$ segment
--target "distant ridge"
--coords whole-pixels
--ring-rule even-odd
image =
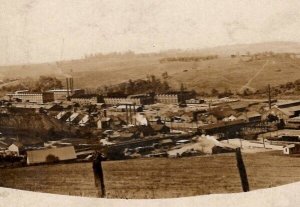
[[[101,56],[105,57],[106,56],[111,57],[116,56],[120,57],[121,56],[126,56],[130,53],[130,56],[155,56],[172,55],[180,53],[180,54],[184,53],[191,54],[195,53],[206,54],[228,55],[232,53],[243,52],[257,53],[262,52],[272,51],[276,53],[284,53],[284,52],[300,54],[300,42],[284,41],[274,41],[270,42],[264,42],[241,44],[224,45],[213,47],[202,48],[194,49],[173,49],[165,50],[160,52],[142,53],[136,53],[131,51],[123,52],[101,53],[101,52],[94,54],[96,56]],[[2,66],[0,64],[0,70],[9,67],[28,67],[36,65],[53,64],[62,63],[72,61],[80,61],[86,58],[77,58],[79,59],[65,60],[59,60],[51,62],[36,63],[26,64],[21,64]],[[90,57],[94,56],[92,54],[88,55],[89,56]]]
[[[68,75],[73,75],[76,87],[91,88],[99,87],[105,85],[114,85],[125,81],[144,78],[148,75],[155,75],[160,78],[163,72],[167,72],[170,77],[166,80],[174,87],[179,88],[181,83],[184,83],[186,87],[200,91],[206,91],[215,88],[223,90],[226,88],[233,90],[239,89],[249,82],[250,77],[255,77],[249,86],[256,89],[262,87],[268,83],[275,85],[292,81],[300,77],[300,59],[279,59],[273,58],[259,74],[255,75],[267,61],[262,59],[249,62],[236,58],[231,58],[231,55],[239,55],[259,53],[272,51],[274,53],[293,53],[300,54],[300,43],[296,42],[264,42],[266,43],[244,44],[240,44],[201,49],[191,49],[183,50],[177,49],[164,51],[157,53],[152,53],[136,54],[133,52],[88,55],[84,58],[76,60],[57,61],[57,62],[26,65],[6,66],[0,67],[0,79],[9,78],[20,78],[31,77],[36,78],[42,75],[48,75],[55,76],[63,80]],[[162,59],[167,57],[192,60],[195,59],[200,59],[201,61],[189,61],[161,62]],[[207,56],[210,55],[218,55],[219,58],[202,61],[202,59],[197,57]],[[196,57],[196,58],[185,58],[187,57]]]

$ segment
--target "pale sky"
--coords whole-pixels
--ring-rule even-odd
[[[141,52],[157,52],[169,49],[197,49],[224,45],[276,41],[295,41],[300,42],[300,0],[294,0],[168,0],[0,0],[0,65],[54,61],[61,59],[73,59],[82,57],[86,54],[130,51]]]

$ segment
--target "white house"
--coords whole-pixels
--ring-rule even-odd
[[[13,153],[19,156],[22,151],[23,151],[24,147],[22,143],[18,142],[16,142],[12,143],[8,148],[8,151]]]
[[[100,129],[105,129],[110,128],[112,121],[112,119],[107,117],[103,117],[97,121],[97,128]]]

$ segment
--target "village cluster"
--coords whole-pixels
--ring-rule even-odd
[[[209,98],[198,97],[194,93],[185,90],[171,92],[164,94],[124,94],[118,93],[96,94],[87,93],[82,89],[75,89],[72,77],[67,79],[67,89],[54,89],[36,94],[26,90],[9,93],[1,99],[0,122],[0,165],[28,165],[64,161],[90,161],[96,149],[105,152],[108,159],[124,159],[144,157],[176,157],[202,155],[232,152],[239,146],[246,153],[253,153],[274,150],[280,150],[285,154],[300,154],[300,100],[275,100],[270,97],[264,100],[241,99],[237,97]]]

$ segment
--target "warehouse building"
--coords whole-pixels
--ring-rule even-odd
[[[80,104],[81,105],[87,105],[91,104],[95,105],[100,102],[103,102],[103,98],[100,96],[96,94],[75,94],[71,96],[71,102]]]
[[[138,105],[146,105],[153,104],[154,102],[153,96],[152,96],[148,94],[136,94],[138,95],[121,96],[108,96],[104,98],[104,103],[108,105],[117,105],[125,103],[128,103]]]
[[[171,92],[164,94],[157,94],[155,97],[155,98],[158,103],[169,104],[178,104],[186,102],[186,100],[193,99],[195,98],[195,96],[192,92],[188,91],[181,91],[177,92]]]
[[[54,94],[54,99],[55,101],[60,100],[65,100],[67,97],[72,96],[76,94],[76,95],[83,94],[85,93],[84,89],[51,89],[53,90],[49,90],[46,92],[50,92]]]
[[[25,102],[36,103],[41,104],[54,101],[54,94],[51,92],[50,92],[32,93],[27,90],[22,90],[24,91],[16,91],[15,93],[7,94],[7,95],[11,101],[16,101]]]

